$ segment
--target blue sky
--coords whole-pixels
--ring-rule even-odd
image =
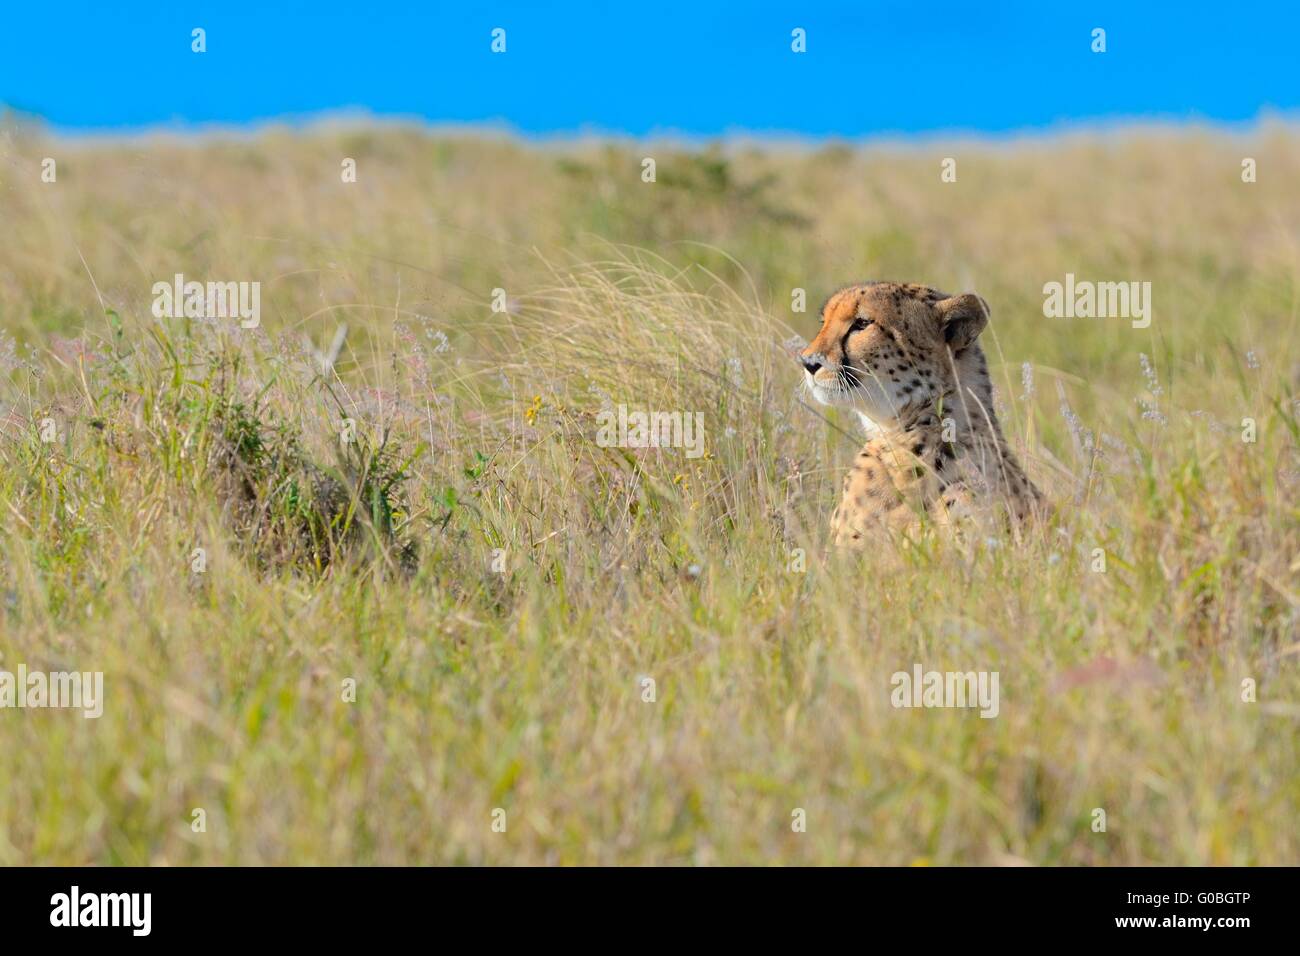
[[[348,109],[441,122],[502,124],[528,134],[599,132],[639,135],[668,132],[707,136],[741,131],[851,137],[945,131],[1001,132],[1054,127],[1063,123],[1143,119],[1242,122],[1266,112],[1300,109],[1300,58],[1295,47],[1300,8],[1296,3],[1124,2],[904,2],[681,2],[677,0],[558,2],[274,2],[158,0],[152,3],[78,2],[50,5],[12,2],[0,17],[0,101],[65,130],[115,130],[216,123],[241,124]],[[1092,28],[1107,30],[1107,53],[1090,52]],[[807,53],[791,53],[791,29],[807,30]],[[193,27],[207,30],[207,53],[190,52]],[[506,54],[490,52],[492,28],[506,29]]]

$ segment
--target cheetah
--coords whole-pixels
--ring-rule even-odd
[[[799,356],[808,388],[819,403],[852,407],[860,415],[869,437],[844,481],[841,501],[831,516],[831,534],[834,545],[852,550],[865,548],[876,530],[913,530],[927,518],[937,525],[952,527],[959,519],[995,509],[1010,517],[1013,528],[1046,511],[1044,497],[1022,469],[1005,441],[996,415],[987,363],[977,338],[988,322],[990,308],[977,294],[950,295],[922,285],[874,281],[841,288],[823,305],[821,330]]]

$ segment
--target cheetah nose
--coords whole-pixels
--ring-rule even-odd
[[[815,374],[824,364],[821,358],[817,356],[800,355],[800,360],[802,365],[809,374]]]

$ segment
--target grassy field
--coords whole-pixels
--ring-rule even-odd
[[[1154,131],[1009,143],[813,149],[586,144],[547,147],[401,130],[268,131],[248,139],[70,144],[10,125],[0,135],[0,669],[103,671],[105,712],[0,709],[0,864],[612,864],[1294,864],[1300,861],[1300,526],[1299,522],[1300,133],[1279,127],[1243,137]],[[1023,543],[979,536],[884,539],[859,560],[827,554],[825,524],[861,432],[850,414],[807,404],[789,347],[815,334],[817,305],[838,284],[883,277],[982,293],[994,311],[986,341],[1008,438],[1058,510],[1057,525]],[[1000,714],[892,707],[891,674],[914,668],[999,672]],[[1044,318],[1043,285],[1069,274],[1097,281],[1151,281],[1154,320]],[[154,317],[152,285],[186,279],[261,282],[261,324]],[[703,414],[706,454],[600,446],[597,416],[615,406]],[[333,369],[319,360],[347,325]],[[1258,182],[1242,182],[1242,157],[1257,160]],[[940,181],[943,158],[957,159],[957,182]]]

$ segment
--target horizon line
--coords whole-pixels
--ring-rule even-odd
[[[1080,138],[1118,139],[1146,135],[1178,135],[1211,133],[1239,140],[1278,130],[1300,132],[1300,110],[1263,109],[1247,120],[1141,115],[1062,120],[1051,123],[996,130],[956,127],[949,129],[915,131],[887,130],[855,135],[812,133],[790,130],[736,127],[713,133],[697,133],[667,127],[640,134],[595,126],[541,131],[529,131],[503,120],[465,121],[436,121],[412,114],[381,114],[362,108],[340,108],[259,118],[241,122],[167,122],[137,126],[65,127],[0,101],[0,128],[16,128],[74,145],[106,145],[154,140],[167,140],[193,143],[251,140],[279,131],[305,136],[331,132],[384,131],[397,130],[421,133],[434,138],[471,138],[545,147],[599,143],[654,144],[696,149],[714,146],[764,146],[812,150],[839,145],[858,148],[888,146],[917,147],[964,141],[991,146],[1052,142]]]

